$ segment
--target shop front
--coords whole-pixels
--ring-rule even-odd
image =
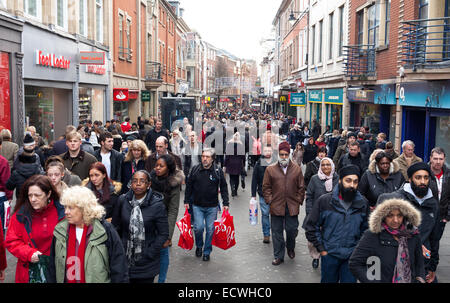
[[[450,149],[450,134],[449,130],[450,126],[450,91],[450,80],[440,80],[438,81],[428,81],[401,83],[399,89],[399,103],[402,107],[402,142],[406,140],[411,140],[416,144],[415,151],[416,155],[423,158],[426,163],[429,160],[430,152],[435,146],[439,146],[448,152]]]
[[[77,44],[73,39],[65,38],[43,29],[35,27],[26,23],[23,31],[24,71],[23,75],[24,79],[25,121],[26,126],[33,125],[47,144],[64,134],[65,128],[68,124],[78,125],[78,88],[76,66],[79,54]]]
[[[324,92],[325,119],[325,125],[330,126],[331,130],[338,129],[342,128],[342,119],[343,97],[343,88],[334,88],[330,89],[325,89]]]
[[[24,118],[23,103],[23,81],[22,77],[23,67],[23,54],[21,48],[23,22],[0,14],[0,35],[1,39],[0,48],[0,130],[6,128],[11,131],[14,141],[21,142],[23,137],[24,129],[23,116]]]
[[[316,119],[319,123],[321,122],[322,112],[322,100],[323,96],[322,89],[312,89],[308,91],[308,96],[309,118],[309,122],[310,128],[312,125],[312,121]]]
[[[114,118],[115,120],[124,121],[125,117],[129,117],[129,106],[128,102],[130,101],[128,88],[114,88],[113,91],[113,106]]]

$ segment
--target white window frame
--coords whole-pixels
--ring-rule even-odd
[[[62,29],[66,31],[68,30],[68,0],[54,0],[56,11],[56,16],[55,14],[56,19],[55,26],[56,24],[57,28]],[[63,10],[62,14],[63,22],[62,27],[59,23],[58,25],[58,13],[59,15],[58,6],[58,2],[61,1],[63,2]]]
[[[24,15],[29,18],[34,19],[40,22],[42,21],[42,0],[35,0],[36,2],[36,16],[29,13],[29,1],[31,0],[24,0]]]
[[[79,34],[85,37],[89,36],[88,35],[88,25],[87,27],[88,21],[88,14],[87,12],[88,0],[79,0],[79,14],[80,13],[81,13],[81,5],[80,4],[83,3],[83,11],[84,19],[82,23],[81,20],[81,14],[80,15],[79,18],[79,27],[78,25]],[[83,33],[81,33],[80,29],[80,25],[81,25],[83,29]]]
[[[95,0],[95,15],[96,25],[95,30],[96,35],[95,40],[98,42],[103,43],[104,40],[103,35],[104,34],[103,29],[103,16],[104,12],[103,8],[104,8],[103,4],[103,0]],[[99,22],[97,22],[97,13],[99,7],[101,10],[100,18]],[[98,24],[96,23],[100,23],[101,24]]]
[[[0,0],[0,8],[6,9],[7,7],[7,0]]]

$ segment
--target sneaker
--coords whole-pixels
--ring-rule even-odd
[[[196,257],[201,257],[202,255],[202,248],[197,247],[195,253]]]
[[[263,243],[270,243],[270,236],[264,236]]]
[[[202,260],[205,261],[209,261],[210,260],[210,256],[208,255],[203,255],[203,256]]]
[[[315,269],[317,269],[319,265],[319,259],[313,259],[312,263],[312,267]]]

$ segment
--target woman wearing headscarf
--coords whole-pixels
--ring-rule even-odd
[[[75,186],[65,190],[61,197],[61,203],[65,208],[66,218],[56,225],[53,234],[53,239],[48,271],[48,283],[128,283],[128,270],[125,255],[121,241],[116,231],[109,222],[103,220],[105,213],[104,207],[99,204],[93,192],[87,188],[80,186]]]
[[[151,189],[151,178],[148,172],[144,170],[139,170],[134,173],[131,179],[131,190],[120,196],[119,201],[118,210],[114,216],[112,222],[122,240],[129,266],[129,273],[130,283],[153,283],[155,276],[159,274],[160,270],[160,254],[164,243],[168,240],[169,234],[169,227],[167,213],[163,195]]]
[[[171,241],[173,234],[178,214],[180,199],[181,184],[184,180],[184,174],[182,170],[177,169],[174,159],[169,155],[161,155],[156,162],[154,170],[150,173],[151,179],[151,187],[153,190],[163,194],[164,198],[164,202],[168,214],[169,230],[169,239],[165,242],[161,251],[161,266],[158,281],[160,283],[164,283],[166,278],[169,264],[169,253],[168,246],[172,245]]]
[[[335,170],[335,166],[332,160],[328,157],[324,157],[320,162],[318,173],[312,177],[308,185],[306,192],[306,203],[305,207],[306,215],[303,224],[303,229],[307,218],[313,207],[314,202],[321,196],[332,191],[334,187],[338,184],[339,178]],[[318,268],[320,258],[320,254],[317,250],[312,243],[308,242],[308,246],[310,254],[313,260],[312,264],[313,268]]]
[[[421,222],[421,213],[412,206],[409,202],[399,199],[390,199],[378,205],[370,216],[369,221],[369,228],[363,235],[351,256],[349,262],[349,268],[353,275],[362,283],[411,283],[418,282],[425,283],[425,275],[422,245],[418,228]],[[368,268],[367,264],[375,264],[376,266],[372,272]]]

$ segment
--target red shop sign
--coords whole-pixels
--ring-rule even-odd
[[[114,89],[113,90],[113,100],[116,101],[129,101],[129,92],[127,88],[116,88]]]

